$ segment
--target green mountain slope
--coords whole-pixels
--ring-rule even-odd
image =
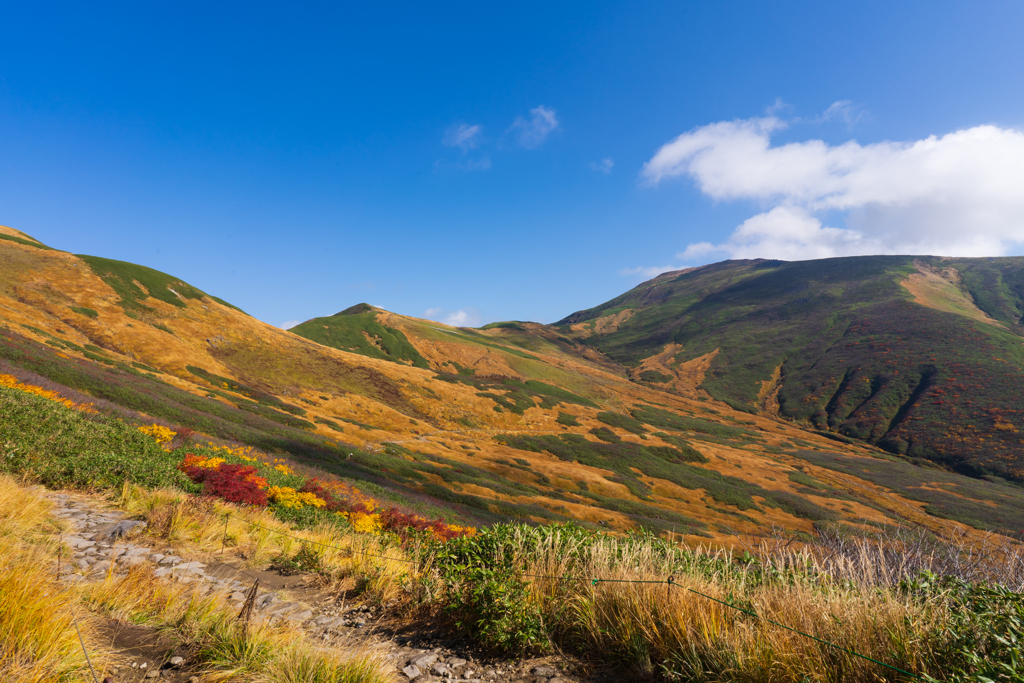
[[[426,368],[430,365],[419,353],[402,332],[394,328],[382,325],[377,319],[377,311],[367,304],[358,304],[331,316],[311,319],[290,329],[293,333],[329,347],[361,354],[370,357],[410,364],[416,367]]]
[[[993,473],[1024,479],[1024,405],[1024,337],[1020,321],[1024,305],[1024,258],[946,259],[932,257],[878,256],[791,262],[758,260],[724,262],[686,271],[664,274],[598,307],[573,314],[555,325],[628,368],[636,368],[672,343],[682,347],[668,362],[673,366],[716,351],[701,388],[714,397],[748,410],[778,410],[779,415],[881,446],[889,451],[939,461],[971,474]],[[656,386],[664,378],[650,371],[636,378]],[[777,395],[777,406],[767,404],[766,394]],[[612,326],[601,326],[613,316],[623,320]]]

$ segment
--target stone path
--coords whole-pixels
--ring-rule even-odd
[[[475,651],[471,645],[451,640],[443,633],[421,632],[407,633],[397,615],[390,614],[387,606],[348,605],[339,597],[304,591],[309,603],[293,595],[303,590],[259,590],[253,606],[253,620],[286,621],[301,626],[305,631],[328,646],[333,644],[350,648],[354,642],[380,650],[393,667],[397,680],[424,683],[448,681],[466,683],[573,683],[596,680],[567,674],[578,665],[565,659],[495,660]],[[70,530],[63,535],[64,544],[71,549],[71,557],[64,557],[57,572],[64,581],[78,582],[102,579],[107,572],[124,573],[130,566],[147,563],[154,567],[156,575],[165,579],[193,585],[203,594],[221,590],[241,607],[253,582],[253,573],[221,563],[205,564],[172,547],[154,544],[138,532],[145,522],[128,519],[126,513],[94,497],[69,492],[45,492],[55,506],[54,515],[68,522]],[[158,662],[142,657],[121,668],[116,680],[170,679],[196,682],[200,679],[183,675],[180,670],[188,665],[181,656]],[[254,572],[267,577],[267,571]]]

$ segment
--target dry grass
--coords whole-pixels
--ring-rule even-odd
[[[825,566],[808,551],[777,549],[761,563],[743,566],[729,551],[704,548],[683,552],[666,552],[666,544],[605,536],[596,538],[555,532],[542,538],[526,529],[509,534],[501,553],[526,575],[546,577],[583,577],[578,579],[533,578],[533,598],[549,632],[561,645],[583,652],[597,652],[642,676],[659,673],[669,678],[690,681],[746,681],[762,683],[788,681],[865,682],[900,678],[894,671],[807,638],[776,624],[781,624],[916,674],[940,669],[927,637],[939,630],[947,614],[942,603],[923,604],[882,586],[891,586],[892,577],[864,572],[871,550],[862,547],[863,563]],[[727,602],[756,613],[756,617],[714,601]],[[886,566],[876,549],[875,566]]]
[[[125,576],[108,576],[101,582],[83,589],[83,599],[91,609],[113,617],[152,627],[172,635],[189,649],[201,668],[204,681],[212,682],[223,681],[329,683],[383,683],[391,679],[383,673],[383,661],[379,655],[364,647],[349,649],[336,647],[324,648],[308,642],[300,629],[286,625],[272,626],[260,621],[245,625],[236,618],[237,605],[229,605],[222,593],[203,595],[198,585],[188,586],[155,578],[150,567],[135,567]]]
[[[57,532],[61,525],[48,516],[50,505],[38,489],[24,487],[10,477],[0,476],[0,665],[3,681],[21,683],[80,682],[93,681],[74,624],[76,618],[97,675],[101,677],[111,668],[115,655],[99,645],[98,626],[100,615],[151,627],[168,634],[193,654],[191,658],[201,666],[204,681],[379,683],[390,680],[377,653],[364,648],[323,647],[305,639],[303,632],[294,627],[254,623],[246,626],[237,620],[237,605],[230,604],[221,593],[203,595],[200,588],[156,578],[149,567],[134,567],[125,577],[109,573],[97,582],[66,586],[56,582]],[[220,540],[201,516],[191,513],[186,498],[159,491],[149,496],[137,491],[128,497],[137,505],[150,506],[155,521],[162,518],[173,536],[211,546]],[[263,551],[286,549],[263,540]],[[276,528],[284,528],[278,521],[260,519]],[[251,546],[259,547],[259,538]]]
[[[88,665],[74,625],[75,616],[94,666],[102,670],[109,661],[109,655],[98,646],[96,620],[83,609],[76,597],[56,582],[55,570],[56,546],[51,534],[58,528],[48,517],[49,503],[37,490],[25,488],[9,477],[0,475],[0,668],[5,682],[30,683],[91,681]]]
[[[185,543],[204,552],[217,553],[225,551],[243,560],[246,566],[264,566],[277,557],[294,557],[304,546],[315,556],[323,578],[338,580],[356,576],[364,581],[364,587],[384,601],[397,597],[417,568],[404,549],[386,543],[377,535],[339,531],[338,527],[326,524],[312,529],[296,529],[274,517],[271,509],[237,505],[218,500],[194,497],[171,489],[147,490],[127,483],[122,490],[120,505],[130,512],[143,516],[149,524],[149,532],[174,543]]]

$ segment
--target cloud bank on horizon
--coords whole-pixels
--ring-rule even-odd
[[[433,307],[427,309],[424,313],[424,318],[446,324],[455,327],[475,327],[480,325],[482,319],[479,311],[473,308],[466,308],[453,311],[439,307]]]
[[[765,209],[741,223],[723,243],[702,242],[689,244],[676,258],[688,263],[714,256],[726,258],[775,258],[794,260],[870,254],[920,254],[970,256],[999,256],[1024,243],[1024,132],[987,124],[910,142],[881,142],[863,145],[853,140],[834,146],[817,139],[772,146],[772,134],[787,127],[786,121],[770,116],[714,123],[693,129],[662,146],[642,168],[641,177],[652,186],[679,177],[691,178],[705,195],[717,201],[754,201]],[[654,275],[679,266],[626,269],[622,274]],[[828,113],[850,120],[850,104],[844,101],[831,107]],[[842,227],[825,224],[839,217]]]

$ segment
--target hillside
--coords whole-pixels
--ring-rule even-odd
[[[727,545],[774,527],[798,535],[838,525],[857,530],[913,525],[944,533],[952,528],[1016,531],[1024,528],[1024,490],[997,480],[971,479],[863,444],[753,410],[759,381],[769,380],[780,363],[779,411],[795,418],[791,384],[801,377],[778,352],[752,356],[756,339],[732,350],[709,336],[700,347],[676,340],[676,293],[682,291],[678,275],[649,282],[624,299],[555,326],[509,322],[474,330],[400,316],[362,304],[285,331],[255,320],[239,309],[173,277],[141,266],[54,250],[13,229],[2,228],[0,246],[0,370],[56,389],[105,411],[145,417],[176,428],[187,427],[226,442],[246,444],[354,483],[371,496],[473,526],[511,518],[543,523],[573,520],[594,528],[643,529]],[[747,279],[788,267],[781,264],[724,264],[707,268],[711,278],[686,299],[691,307],[707,296],[705,322],[741,321],[757,307],[731,291]],[[887,306],[938,316],[907,297],[871,304],[871,291],[885,292],[881,275],[857,289],[852,273],[844,283],[860,307]],[[956,324],[989,326],[1005,339],[1017,339],[1009,324],[1013,309],[992,307],[995,324],[946,313]],[[814,332],[792,324],[788,339],[823,345]],[[748,396],[733,368],[742,368],[755,383]],[[823,312],[827,297],[807,294],[808,306]]]
[[[1024,481],[1024,413],[1020,401],[1024,370],[1024,258],[953,259],[932,257],[878,256],[795,262],[767,261],[730,261],[662,275],[600,306],[570,315],[553,327],[558,331],[601,352],[628,368],[633,380],[687,396],[699,391],[741,410],[771,414],[881,447],[891,453],[929,459],[970,475],[993,474]]]

